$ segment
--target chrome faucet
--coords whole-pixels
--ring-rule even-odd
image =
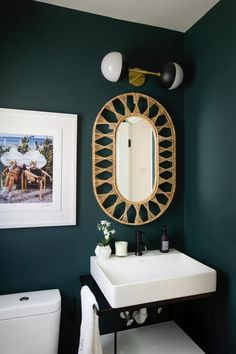
[[[142,240],[142,234],[145,232],[140,231],[136,231],[135,236],[135,255],[138,256],[142,256],[142,246],[146,248],[145,244]]]

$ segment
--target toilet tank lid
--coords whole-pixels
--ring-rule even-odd
[[[8,319],[28,316],[39,315],[50,313],[58,311],[61,309],[61,298],[60,293],[58,289],[51,290],[45,290],[39,291],[18,293],[0,296],[0,320],[4,320]]]

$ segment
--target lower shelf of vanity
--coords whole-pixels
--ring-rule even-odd
[[[184,331],[173,321],[165,322],[145,327],[136,328],[125,331],[117,332],[117,354],[183,354],[205,354]],[[106,334],[101,337],[103,349],[103,354],[109,354],[113,353],[114,343],[114,334]]]

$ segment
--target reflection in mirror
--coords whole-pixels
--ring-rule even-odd
[[[152,195],[155,184],[156,177],[155,172],[156,144],[155,133],[151,124],[144,118],[140,116],[130,116],[121,122],[116,133],[116,182],[119,193],[127,200],[133,202],[138,202],[146,200]]]

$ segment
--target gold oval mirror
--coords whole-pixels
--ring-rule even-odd
[[[117,221],[124,224],[137,225],[148,223],[158,218],[167,209],[173,198],[176,180],[176,145],[174,125],[167,111],[160,103],[149,96],[137,93],[128,93],[116,97],[106,103],[99,113],[94,123],[92,145],[93,169],[93,186],[96,199],[104,212]]]

